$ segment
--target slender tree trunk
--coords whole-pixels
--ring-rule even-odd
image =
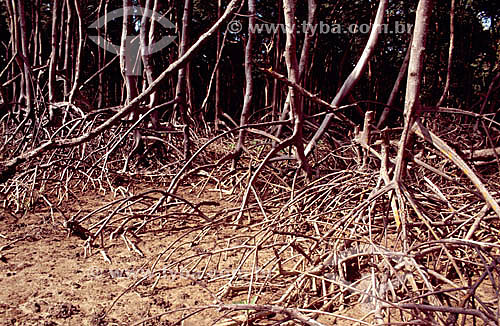
[[[60,22],[56,28],[58,28],[58,42],[59,40],[58,48],[58,52],[57,56],[58,58],[62,58],[64,54],[64,48],[62,45],[64,39],[71,36],[72,35],[65,35],[66,25],[65,20],[63,19],[67,5],[67,1],[65,0],[59,0],[59,4],[58,9],[60,12],[61,21]],[[60,70],[61,66],[61,64],[59,61],[58,63],[58,67]]]
[[[253,47],[255,39],[256,7],[255,0],[248,0],[248,13],[249,18],[248,33],[248,37],[245,49],[245,79],[246,85],[243,106],[240,119],[240,126],[248,124],[248,119],[249,119],[253,96],[253,85],[254,87],[252,68],[252,63]],[[244,128],[239,133],[238,141],[235,149],[233,161],[233,169],[235,168],[243,149],[247,132]]]
[[[6,0],[7,9],[8,13],[10,30],[11,30],[10,44],[11,48],[11,54],[12,58],[16,57],[18,49],[18,28],[16,18],[15,20],[16,14],[15,7],[14,3],[10,0]],[[12,91],[9,95],[8,102],[16,103],[14,106],[13,111],[14,114],[19,115],[19,106],[17,105],[17,100],[21,95],[17,96],[18,90],[17,83],[13,83]],[[16,65],[12,64],[10,71],[10,78],[16,75]]]
[[[388,4],[388,0],[380,0],[379,6],[377,12],[368,41],[362,54],[355,67],[335,97],[331,104],[334,106],[339,106],[344,98],[347,96],[360,79],[366,67],[368,62],[371,57],[378,42],[381,26]],[[331,121],[334,116],[332,113],[328,113],[325,117],[322,123],[311,140],[308,144],[305,150],[306,157],[313,151],[317,144],[317,143],[327,130]]]
[[[74,0],[75,11],[77,16],[78,24],[78,43],[77,54],[75,59],[75,63],[74,76],[72,88],[69,95],[69,102],[72,102],[74,97],[77,90],[79,80],[81,72],[81,57],[83,46],[84,41],[83,34],[83,26],[81,10],[79,0]]]
[[[408,69],[408,67],[410,56],[412,40],[410,40],[406,54],[400,69],[399,73],[395,82],[388,100],[384,109],[381,115],[377,124],[377,128],[381,129],[388,117],[391,111],[391,107],[393,106],[399,92],[401,84]]]
[[[394,180],[399,183],[405,172],[405,155],[409,138],[410,131],[415,120],[415,114],[420,106],[420,91],[424,59],[426,48],[426,41],[428,30],[428,26],[433,5],[433,0],[420,0],[417,8],[415,25],[412,42],[406,91],[404,115],[404,129],[399,144],[394,175]]]
[[[188,117],[192,124],[192,128],[199,126],[198,122],[204,123],[204,119],[203,115],[199,111],[195,117],[194,114],[196,113],[193,109],[195,98],[194,88],[192,82],[192,66],[189,62],[186,66],[185,78],[186,82],[186,105]],[[202,80],[199,81],[203,84]]]
[[[453,60],[453,54],[455,39],[454,27],[455,9],[455,0],[451,0],[450,17],[450,40],[448,56],[447,72],[446,77],[445,86],[442,94],[436,106],[438,107],[442,105],[442,104],[448,96],[450,85],[451,75]]]
[[[29,58],[28,43],[27,35],[26,16],[24,6],[24,0],[17,0],[17,7],[19,15],[19,21],[20,51],[17,53],[22,55],[23,78],[24,80],[24,90],[25,102],[27,110],[26,115],[26,119],[30,116],[32,112],[33,96],[31,74],[31,66],[29,62]]]
[[[275,79],[273,86],[272,117],[274,122],[279,118],[280,112],[279,113],[281,94],[281,89],[279,86],[279,81]],[[274,46],[275,50],[274,55],[274,69],[279,69],[281,58],[281,50],[280,46],[281,40],[280,28],[276,32],[276,38],[274,42]],[[282,14],[281,1],[279,1],[278,8],[278,24],[282,24]],[[281,133],[278,126],[277,135]]]
[[[216,63],[217,67],[216,66],[215,87],[215,118],[214,120],[215,130],[218,131],[220,118],[222,115],[221,100],[220,102],[221,92],[221,83],[220,68],[220,64]],[[217,33],[217,45],[216,54],[217,62],[222,46],[222,34],[220,30]],[[218,0],[217,15],[218,19],[222,14],[222,0]]]
[[[33,59],[33,64],[36,65],[41,65],[42,63],[42,48],[41,44],[40,25],[40,12],[41,0],[36,0],[36,1],[34,5],[34,14],[33,25],[32,30],[34,27],[34,33],[33,40],[34,44]]]
[[[125,102],[128,103],[134,99],[138,95],[137,78],[134,74],[134,61],[131,40],[129,33],[131,29],[130,18],[130,8],[132,5],[132,0],[123,0],[123,16],[122,31],[120,53],[120,63],[126,89],[126,97]],[[138,119],[138,113],[134,109],[133,120]]]
[[[130,104],[138,95],[137,77],[135,73],[136,55],[136,50],[133,46],[131,33],[130,10],[132,4],[132,0],[123,0],[123,17],[121,41],[120,54],[120,64],[126,91],[125,104]],[[142,142],[140,130],[136,129],[133,132],[134,141],[132,150],[129,154],[124,163],[123,172],[127,171],[130,158],[141,150]],[[140,117],[140,110],[136,107],[134,107],[129,118],[133,121],[137,121]]]
[[[304,38],[303,46],[301,51],[300,62],[297,69],[298,70],[297,83],[303,85],[305,80],[305,76],[306,68],[309,62],[309,53],[312,43],[313,39],[312,28],[308,28]],[[308,20],[307,22],[308,26],[312,27],[316,24],[317,0],[308,0]],[[281,120],[285,120],[290,110],[290,103],[291,101],[290,92],[288,92],[284,107],[281,113]],[[280,125],[277,129],[275,136],[278,137],[281,135],[284,126]],[[299,101],[298,105],[303,105]]]
[[[145,7],[145,11],[142,18],[140,31],[141,53],[144,69],[145,69],[146,77],[145,85],[150,85],[154,80],[154,75],[153,66],[151,60],[151,54],[148,47],[153,40],[149,36],[152,36],[154,31],[150,30],[150,32],[147,38],[148,25],[150,29],[154,28],[154,24],[148,24],[148,18],[151,14],[151,7],[153,4],[151,0],[146,0]],[[153,91],[150,96],[150,100],[148,106],[149,109],[155,106],[157,101],[157,95],[156,91]],[[154,128],[158,128],[158,121],[157,114],[154,114],[152,119]]]
[[[103,50],[100,45],[102,33],[100,27],[97,31],[98,41],[97,53],[98,59],[97,57],[98,62],[97,67],[98,70],[102,69],[105,64],[105,60],[104,55],[106,51]],[[97,92],[96,97],[97,95],[97,108],[103,108],[103,103],[104,89],[105,85],[103,83],[103,75],[101,72],[98,77]],[[104,0],[100,0],[96,15],[97,20],[102,14],[103,4]]]
[[[69,95],[71,90],[71,86],[70,82],[73,76],[73,69],[71,69],[72,63],[72,58],[71,53],[74,42],[71,31],[72,21],[73,20],[72,13],[72,8],[70,0],[66,0],[66,12],[67,10],[66,27],[64,57],[63,69],[65,77],[63,82],[64,88],[64,98],[66,99]]]
[[[314,37],[313,31],[316,23],[317,17],[317,0],[308,0],[308,19],[307,23],[311,28],[305,33],[304,40],[300,56],[298,81],[300,85],[304,86],[304,82],[306,79],[306,72],[309,65],[310,60],[310,53],[311,47]]]
[[[293,83],[299,84],[300,74],[296,53],[296,23],[295,18],[296,0],[283,0],[283,8],[286,32],[285,58],[288,74],[288,79]],[[304,169],[309,177],[310,173],[310,169],[304,153],[303,138],[303,129],[304,119],[302,109],[300,105],[300,100],[297,93],[293,87],[289,87],[289,94],[291,110],[294,123],[293,133],[292,137],[295,148],[295,155],[300,167]],[[305,69],[305,64],[302,68]]]
[[[53,0],[52,5],[52,23],[51,46],[51,52],[49,68],[48,93],[49,91],[49,102],[51,103],[55,101],[55,84],[56,72],[58,57],[58,31],[57,26],[59,14],[59,0]]]
[[[187,71],[186,67],[182,67],[178,72],[178,78],[176,90],[176,98],[177,102],[176,109],[180,115],[184,125],[183,130],[184,139],[183,144],[184,159],[188,159],[191,155],[190,154],[191,141],[190,136],[190,119],[188,115],[188,111],[186,94],[187,76]],[[192,0],[185,0],[182,22],[182,32],[179,50],[179,58],[185,54],[189,45],[189,34],[192,11]]]
[[[151,18],[149,27],[148,44],[154,44],[155,38],[156,21]],[[160,119],[161,115],[159,110],[157,110],[152,113],[151,120],[152,118],[152,124],[154,129],[160,128]],[[150,101],[152,106],[156,105],[158,101],[158,94],[154,91],[154,97],[150,97]],[[158,4],[159,6],[158,0],[153,0],[153,7],[152,9],[154,13],[158,12]],[[152,75],[153,79],[150,81],[148,81],[148,85],[154,81],[154,71],[152,68]],[[151,56],[150,58],[150,65],[152,66]]]

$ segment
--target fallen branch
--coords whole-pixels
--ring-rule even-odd
[[[481,318],[487,325],[492,326],[496,325],[492,318],[490,318],[494,316],[488,316],[480,310],[474,309],[463,308],[444,306],[439,306],[419,304],[409,303],[407,304],[399,304],[398,306],[403,309],[408,309],[424,311],[440,312],[444,312],[456,314],[461,314],[472,315]]]
[[[465,174],[477,188],[485,200],[493,209],[500,219],[500,206],[487,189],[483,183],[475,173],[459,155],[448,145],[440,138],[429,130],[418,120],[413,125],[411,129],[415,134],[431,143],[446,157],[462,170]]]
[[[473,160],[482,160],[495,159],[496,155],[500,155],[500,147],[496,147],[498,148],[483,149],[471,151],[469,150],[465,150],[462,152]]]

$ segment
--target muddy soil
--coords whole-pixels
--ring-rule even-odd
[[[105,251],[111,262],[106,261],[99,248],[92,251],[91,255],[84,257],[84,240],[68,232],[63,226],[61,213],[41,206],[22,216],[6,209],[0,210],[0,325],[10,326],[19,325],[87,325],[91,326],[104,325],[172,325],[192,312],[192,308],[214,304],[214,299],[202,286],[215,293],[223,283],[214,283],[203,285],[185,275],[177,274],[173,271],[164,271],[159,278],[155,275],[148,275],[144,266],[150,264],[171,242],[176,240],[181,232],[174,227],[160,234],[147,234],[134,241],[144,256],[128,249],[120,237],[111,242],[107,241]],[[109,194],[105,196],[96,192],[78,195],[78,201],[63,203],[60,208],[67,218],[78,212],[89,212],[115,199]],[[210,325],[218,322],[223,325],[224,312],[209,309],[198,313],[183,321],[183,325]],[[224,299],[224,303],[244,303],[247,295],[237,293]],[[263,304],[268,303],[277,298],[272,289],[258,301]],[[237,257],[229,256],[222,267],[228,270],[237,265]],[[180,194],[195,202],[215,199],[210,193],[207,198],[198,198],[190,193]],[[207,242],[212,237],[229,237],[235,230],[221,230],[220,233],[207,236]],[[147,278],[141,284],[128,291],[129,287],[143,277]],[[331,323],[330,317],[321,317],[323,322]],[[195,234],[185,237],[186,242],[193,238]],[[275,316],[267,315],[268,323]],[[177,311],[160,316],[165,311]]]

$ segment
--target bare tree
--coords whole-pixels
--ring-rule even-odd
[[[24,6],[24,1],[20,0],[13,0],[13,7],[17,9],[18,18],[19,22],[18,29],[18,35],[19,39],[14,40],[17,47],[17,53],[16,60],[22,72],[23,82],[22,93],[25,100],[26,110],[26,114],[23,122],[25,122],[31,117],[33,101],[33,92],[31,70],[31,66],[29,60],[28,39],[26,21],[26,16]],[[25,123],[21,123],[22,126]]]
[[[132,41],[130,36],[131,28],[130,20],[131,14],[130,10],[132,5],[132,0],[123,0],[123,16],[122,31],[120,53],[120,64],[122,73],[126,88],[126,98],[125,103],[130,103],[138,94],[137,81],[137,77],[134,73],[135,67],[135,62],[132,49]],[[133,119],[137,119],[137,111],[134,115]]]
[[[406,74],[408,67],[410,56],[412,40],[411,42],[411,38],[406,53],[405,57],[401,66],[397,77],[385,107],[378,121],[377,126],[379,129],[383,126],[387,119],[395,102],[400,89],[400,87]]]
[[[304,38],[303,44],[300,57],[300,62],[298,68],[298,79],[295,81],[302,85],[304,84],[306,75],[306,68],[308,67],[310,54],[309,54],[311,47],[313,39],[313,28],[308,28],[307,29]],[[317,8],[317,0],[308,0],[308,17],[307,26],[312,27],[316,24]],[[290,94],[288,92],[284,107],[281,113],[281,120],[285,120],[290,111],[290,103],[291,99]],[[283,125],[279,125],[276,132],[275,136],[279,138],[283,130]],[[275,83],[275,92],[278,92],[277,87],[277,80]],[[302,105],[300,102],[297,104]],[[279,42],[279,39],[276,41]]]
[[[132,43],[132,37],[129,36],[132,29],[130,20],[132,1],[130,0],[123,0],[123,16],[122,31],[120,53],[120,64],[126,90],[126,95],[125,104],[130,104],[133,99],[137,97],[138,93],[136,66],[136,61],[134,47]],[[142,143],[140,131],[138,129],[134,129],[133,134],[134,142],[132,150],[126,159],[124,164],[123,171],[127,171],[130,158],[139,151],[140,151]],[[140,114],[140,112],[136,106],[132,111],[130,117],[132,121],[138,121]]]
[[[403,177],[406,165],[404,163],[410,131],[415,120],[415,114],[420,106],[420,91],[422,80],[422,74],[426,49],[426,41],[430,16],[432,12],[433,0],[420,0],[417,9],[415,26],[412,40],[406,91],[405,99],[404,118],[404,129],[399,144],[394,175],[394,179],[398,184]]]
[[[248,13],[249,17],[248,30],[248,37],[245,49],[245,81],[246,85],[243,106],[240,119],[240,126],[248,124],[253,95],[253,86],[254,86],[252,69],[253,69],[252,59],[253,53],[253,46],[255,39],[256,7],[255,0],[248,0]],[[238,141],[234,152],[233,163],[233,168],[235,168],[238,160],[243,150],[247,131],[243,128],[239,133]]]
[[[183,144],[184,159],[188,159],[190,155],[191,140],[190,133],[190,121],[187,97],[187,89],[186,87],[188,83],[187,78],[187,67],[181,67],[178,72],[178,77],[176,89],[176,110],[180,114],[183,125],[184,123],[183,130],[184,139]],[[181,39],[179,47],[179,58],[185,55],[189,45],[189,34],[192,12],[192,0],[185,0],[183,14]]]
[[[98,59],[97,65],[99,70],[103,69],[106,59],[106,52],[101,47],[101,43],[102,41],[101,36],[102,34],[101,29],[97,29],[98,42],[97,55],[97,61]],[[104,102],[105,94],[104,95],[106,86],[103,81],[103,74],[99,72],[97,87],[98,92],[97,93],[97,107],[102,108]],[[102,14],[104,9],[104,15],[108,14],[107,13],[107,9],[108,1],[100,0],[96,14],[98,20]],[[107,23],[105,23],[105,30],[107,26]],[[107,38],[105,34],[104,39]],[[103,7],[104,1],[105,3]]]
[[[362,54],[355,67],[342,86],[331,103],[334,106],[340,106],[343,100],[350,92],[357,83],[365,70],[378,42],[382,24],[388,4],[388,0],[380,0],[379,6],[377,12],[368,41]],[[306,147],[305,151],[306,157],[313,151],[317,144],[317,143],[327,130],[331,121],[334,117],[334,113],[328,113],[323,120],[320,126]]]
[[[83,21],[80,4],[79,0],[75,0],[74,3],[78,24],[78,44],[77,53],[76,57],[75,62],[74,74],[72,87],[70,91],[69,98],[69,102],[72,102],[77,91],[78,86],[81,73],[81,63],[83,46],[85,42],[83,32]],[[126,15],[124,18],[125,19]]]
[[[66,27],[64,35],[65,39],[64,50],[64,61],[63,66],[64,78],[63,82],[64,88],[64,98],[68,97],[70,93],[72,84],[70,82],[73,71],[72,66],[72,59],[71,50],[74,43],[74,39],[72,33],[73,12],[72,7],[71,0],[65,0],[65,6],[67,14],[66,21]],[[61,34],[61,38],[63,37]],[[60,47],[62,48],[62,44]]]
[[[299,66],[296,55],[296,25],[295,18],[296,0],[283,0],[283,7],[286,29],[286,39],[285,58],[287,66],[288,76],[290,82],[298,84],[300,79],[300,73]],[[303,142],[303,130],[304,118],[303,111],[300,105],[299,96],[291,86],[289,89],[291,110],[294,124],[292,139],[295,149],[295,155],[300,167],[304,169],[309,176],[311,172],[304,153]],[[314,12],[315,8],[310,8]]]
[[[215,111],[214,120],[215,130],[217,131],[219,127],[219,120],[222,115],[221,100],[221,75],[219,61],[219,56],[222,50],[222,34],[220,30],[217,33],[217,40],[216,57],[218,58],[218,62],[216,63],[215,82]],[[223,3],[222,0],[218,0],[217,5],[217,17],[220,17],[222,14],[222,7]]]
[[[144,82],[144,86],[150,85],[154,80],[154,73],[153,68],[151,51],[149,46],[154,43],[154,20],[151,20],[151,24],[148,24],[148,18],[152,15],[150,14],[156,10],[153,9],[157,7],[157,0],[146,0],[145,7],[145,11],[142,18],[141,22],[140,33],[140,44],[142,60],[144,67],[146,75],[146,79]],[[150,100],[148,105],[148,109],[152,108],[156,105],[157,101],[157,92],[153,91],[150,96]],[[158,128],[158,123],[159,125],[157,110],[152,115],[152,123],[154,128]],[[148,38],[146,36],[149,29]]]
[[[59,0],[53,0],[52,5],[52,23],[51,46],[51,52],[49,68],[48,93],[49,91],[49,102],[53,102],[55,99],[55,89],[56,66],[58,58],[58,31],[57,26],[58,19],[56,19],[60,16],[59,9]]]
[[[450,85],[451,75],[453,60],[453,55],[455,39],[455,34],[454,30],[455,22],[455,0],[451,0],[450,17],[450,41],[448,55],[448,59],[447,70],[444,89],[442,94],[436,106],[441,106],[448,96]]]

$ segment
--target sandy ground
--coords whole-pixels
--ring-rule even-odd
[[[128,250],[120,238],[106,243],[106,251],[112,262],[107,263],[97,248],[88,258],[84,257],[83,240],[68,233],[60,223],[52,224],[49,209],[44,208],[35,214],[31,213],[19,218],[5,210],[0,211],[0,290],[0,325],[127,325],[158,314],[170,309],[179,309],[213,303],[209,295],[199,286],[184,277],[165,272],[153,291],[151,286],[157,277],[151,276],[139,286],[123,295],[103,319],[104,313],[114,300],[136,281],[147,274],[142,267],[145,263],[151,262],[170,240],[175,239],[176,233],[146,236],[137,242],[145,257]],[[68,210],[84,209],[91,210],[102,204],[106,199],[96,194],[94,198],[82,198],[77,206]],[[146,322],[142,325],[167,325],[181,317],[182,312]],[[206,312],[189,319],[183,325],[197,325],[209,315],[214,313]]]
[[[160,233],[148,233],[134,241],[145,257],[127,249],[120,237],[111,241],[107,240],[105,250],[112,262],[106,262],[97,247],[88,257],[84,257],[83,240],[74,235],[70,235],[60,222],[60,215],[55,214],[56,223],[53,223],[50,209],[45,207],[19,217],[4,209],[0,209],[0,325],[40,325],[44,326],[61,325],[172,325],[201,306],[214,304],[214,299],[203,287],[214,293],[226,282],[205,284],[170,270],[162,270],[160,278],[146,274],[144,266],[149,266],[166,247],[178,238],[182,231],[182,221],[175,221]],[[94,192],[80,198],[78,202],[61,208],[69,216],[80,210],[88,212],[114,199],[110,196],[104,197]],[[197,313],[183,322],[183,326],[221,325],[239,325],[221,322],[220,318],[225,317],[225,313],[214,309],[209,309]],[[211,250],[213,243],[234,236],[234,230],[222,230],[205,236],[203,242],[191,251]],[[278,298],[283,289],[276,290],[271,285],[259,299],[258,304],[266,304]],[[359,306],[354,305],[342,311],[342,315],[359,319],[366,315],[366,310]],[[239,255],[229,255],[219,264],[219,269],[230,270],[238,265]],[[325,325],[354,325],[353,321],[324,316],[317,319]],[[224,304],[245,303],[246,296],[244,291],[224,298]],[[273,320],[279,320],[277,316],[268,315],[249,325],[271,325]],[[129,287],[146,275],[145,281],[127,292]],[[188,243],[197,235],[193,233],[182,240]],[[202,201],[189,194],[185,194],[191,201]],[[173,309],[177,312],[159,315]],[[243,312],[233,314],[242,316]]]

